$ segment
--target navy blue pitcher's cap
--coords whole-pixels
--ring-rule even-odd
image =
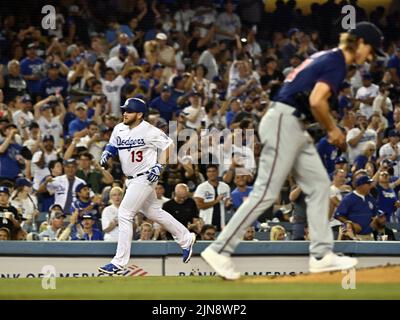
[[[382,45],[384,37],[381,30],[374,24],[369,22],[363,21],[364,22],[357,23],[355,29],[350,30],[349,33],[357,36],[358,37],[363,39],[365,43],[371,45],[376,55],[381,57],[385,57],[385,53],[383,52]]]

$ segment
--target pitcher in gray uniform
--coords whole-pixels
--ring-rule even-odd
[[[262,213],[272,205],[277,197],[286,178],[291,173],[306,196],[307,216],[310,238],[310,251],[309,270],[313,273],[331,271],[352,269],[357,263],[357,259],[333,254],[333,235],[328,223],[329,195],[330,180],[315,147],[314,142],[306,130],[306,123],[317,121],[327,130],[329,142],[343,149],[346,148],[345,136],[335,123],[330,112],[328,100],[331,95],[337,93],[339,87],[345,78],[348,65],[355,63],[360,65],[378,55],[384,55],[381,48],[383,37],[381,31],[374,25],[368,22],[362,22],[357,24],[355,29],[341,35],[339,47],[331,50],[319,52],[308,58],[288,75],[282,87],[273,100],[273,104],[260,122],[259,133],[263,145],[258,174],[253,190],[215,241],[201,253],[202,258],[223,278],[231,280],[237,279],[241,276],[235,269],[231,256],[247,229],[258,217]]]

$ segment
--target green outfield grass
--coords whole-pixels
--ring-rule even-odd
[[[208,299],[212,300],[233,299],[400,299],[400,284],[358,284],[355,290],[345,290],[341,288],[341,284],[301,283],[245,283],[241,281],[229,282],[216,277],[102,277],[98,278],[56,278],[56,290],[44,290],[41,286],[41,279],[0,279],[0,299],[110,299],[175,300]]]

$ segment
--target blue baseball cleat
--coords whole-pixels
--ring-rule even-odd
[[[193,249],[193,245],[195,244],[196,240],[196,235],[195,233],[191,233],[192,239],[191,243],[188,249],[183,249],[183,263],[187,263],[189,262],[192,255]]]
[[[102,267],[100,267],[99,266],[98,271],[106,274],[113,275],[121,275],[123,272],[124,268],[117,266],[111,263],[109,263]]]

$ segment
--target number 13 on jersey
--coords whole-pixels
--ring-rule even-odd
[[[135,150],[131,152],[131,156],[132,162],[141,162],[143,159],[143,152],[141,151],[135,151]]]

